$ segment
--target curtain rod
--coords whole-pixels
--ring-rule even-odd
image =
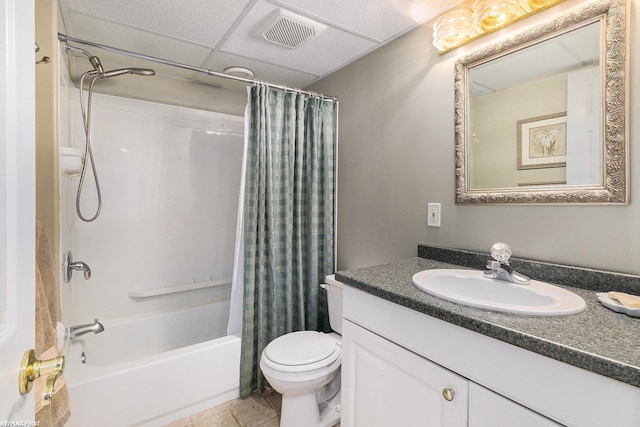
[[[337,97],[329,96],[314,92],[293,88],[286,86],[231,75],[208,69],[193,66],[173,61],[147,55],[122,49],[89,41],[74,38],[58,32],[58,40],[65,43],[72,42],[94,47],[108,51],[133,57],[163,64],[205,74],[212,76],[238,81],[251,85],[256,84],[263,84],[269,87],[286,91],[297,92],[311,96],[319,97],[323,99],[337,101]]]

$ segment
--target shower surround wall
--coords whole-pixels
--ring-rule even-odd
[[[220,308],[215,320],[226,329],[228,315],[243,144],[243,117],[234,116],[94,93],[91,123],[92,142],[103,199],[102,211],[96,222],[84,223],[75,214],[75,193],[79,176],[66,176],[61,179],[62,233],[72,236],[63,240],[62,252],[72,249],[75,261],[83,261],[91,267],[93,277],[86,281],[78,271],[68,285],[71,300],[63,319],[67,325],[88,322],[96,318],[106,321],[212,303]],[[78,97],[70,94],[71,146],[84,148],[84,132]],[[95,185],[90,171],[85,178],[81,207],[85,216],[92,216],[97,204]],[[209,282],[218,283],[216,287],[145,297],[134,297],[156,290]]]

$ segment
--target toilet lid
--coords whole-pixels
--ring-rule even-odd
[[[332,339],[321,333],[313,331],[300,331],[287,334],[277,338],[269,344],[264,350],[264,355],[270,360],[280,365],[292,366],[307,365],[329,358],[339,350],[336,342]]]

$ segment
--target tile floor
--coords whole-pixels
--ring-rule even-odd
[[[206,410],[191,416],[181,419],[164,427],[278,427],[280,420],[281,394],[271,390],[266,390],[262,395],[254,394],[245,398],[240,398]]]
[[[266,389],[261,396],[257,393],[245,398],[239,398],[221,405],[214,407],[164,426],[166,427],[279,427],[280,420],[281,400],[281,395],[270,389]],[[340,427],[339,423],[334,427]]]

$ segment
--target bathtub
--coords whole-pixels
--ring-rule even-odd
[[[70,396],[71,416],[68,427],[101,426],[160,426],[238,397],[240,348],[240,338],[236,336],[225,336],[229,309],[227,300],[225,309],[217,303],[205,304],[197,307],[103,323],[105,332],[95,335],[84,335],[67,344],[65,349],[66,363],[64,374]],[[85,362],[80,361],[84,353]]]

